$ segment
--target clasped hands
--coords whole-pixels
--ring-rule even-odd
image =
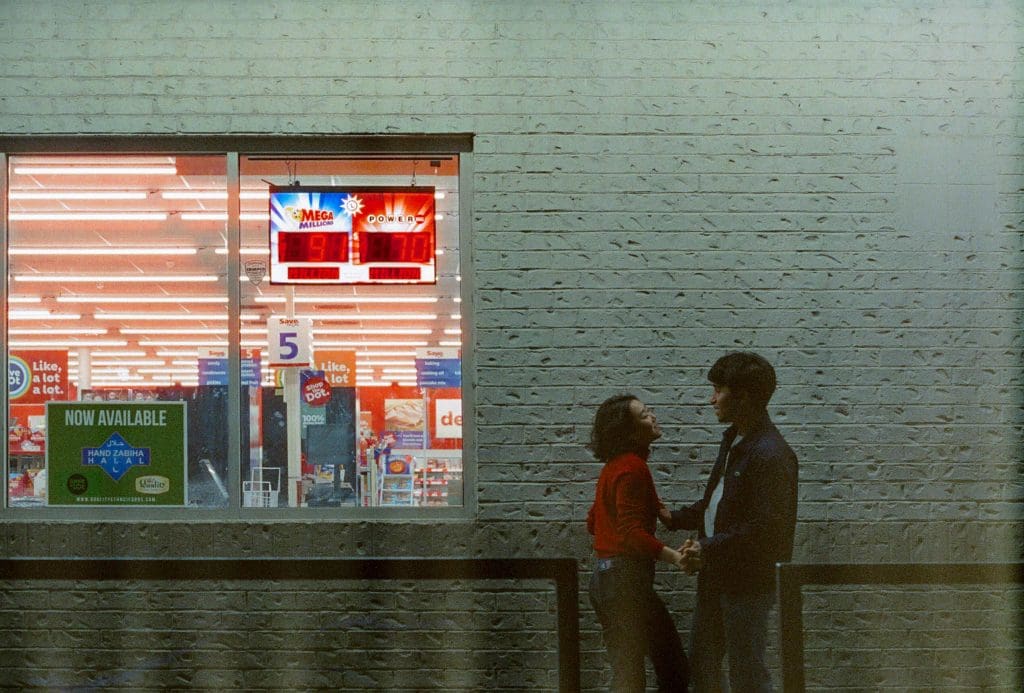
[[[686,540],[682,546],[678,549],[681,555],[681,559],[677,565],[688,575],[693,575],[699,571],[702,563],[701,550],[701,546],[699,542],[691,538]]]
[[[674,563],[687,574],[692,575],[699,571],[702,563],[701,546],[699,542],[691,538],[685,541],[677,550],[680,555],[679,559]],[[672,524],[672,518],[671,513],[664,504],[660,504],[658,510],[658,514],[659,518],[665,526],[671,528]]]

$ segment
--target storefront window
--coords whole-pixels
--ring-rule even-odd
[[[248,381],[243,404],[242,502],[245,507],[437,507],[462,505],[461,317],[458,230],[458,160],[450,156],[434,158],[354,159],[294,159],[250,157],[241,161],[242,349],[265,365],[260,385]]]
[[[458,155],[324,157],[241,156],[233,179],[225,155],[110,155],[99,156],[15,155],[8,159],[7,271],[8,395],[8,507],[188,507],[209,509],[463,507],[462,354]],[[239,364],[240,396],[231,402],[231,364]],[[226,271],[236,257],[238,274]]]

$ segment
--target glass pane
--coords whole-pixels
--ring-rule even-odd
[[[242,346],[261,367],[260,385],[250,384],[243,395],[241,492],[246,507],[441,507],[462,505],[461,327],[458,228],[458,158],[448,155],[413,159],[316,159],[248,158],[241,161],[242,229]]]
[[[223,156],[14,156],[10,163],[10,299],[8,316],[10,401],[8,490],[10,506],[227,506],[227,410],[225,361],[227,340],[226,247],[224,200],[194,195],[197,190],[225,190],[226,164]]]

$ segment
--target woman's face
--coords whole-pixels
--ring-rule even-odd
[[[661,430],[653,411],[650,409],[639,400],[632,400],[630,403],[630,408],[637,426],[637,435],[639,443],[646,446],[661,437]]]

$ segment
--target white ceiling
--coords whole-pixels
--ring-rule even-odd
[[[121,362],[92,368],[93,386],[106,383],[144,387],[167,382],[195,383],[195,356],[160,356],[160,352],[195,352],[200,344],[227,346],[227,220],[193,218],[198,213],[226,215],[226,199],[181,198],[182,193],[225,191],[226,184],[224,156],[153,157],[109,156],[104,157],[12,157],[10,162],[9,239],[9,338],[13,352],[25,348],[69,348],[73,365],[83,345],[98,340],[125,343],[117,346],[90,346],[94,361]],[[382,370],[402,365],[370,366],[368,361],[403,361],[413,368],[412,343],[434,346],[459,341],[459,290],[457,160],[450,157],[435,159],[241,159],[241,260],[268,260],[267,192],[268,184],[434,186],[445,196],[437,201],[438,284],[431,286],[272,286],[265,280],[254,286],[241,268],[242,344],[265,348],[265,322],[270,315],[285,315],[285,292],[294,291],[296,314],[314,316],[314,345],[338,341],[355,342],[363,384],[394,382],[408,376]],[[129,214],[163,214],[157,219],[66,218],[62,215]],[[430,330],[426,335],[389,333],[407,329]],[[130,166],[138,170],[111,174],[106,168]],[[100,334],[70,334],[69,330],[105,331]],[[140,199],[109,199],[133,192]],[[436,298],[436,303],[405,303],[428,298]],[[24,311],[49,311],[20,318]],[[397,346],[373,346],[382,340]],[[406,355],[388,359],[389,352]],[[143,170],[164,167],[168,172]],[[141,359],[152,363],[131,365]]]

